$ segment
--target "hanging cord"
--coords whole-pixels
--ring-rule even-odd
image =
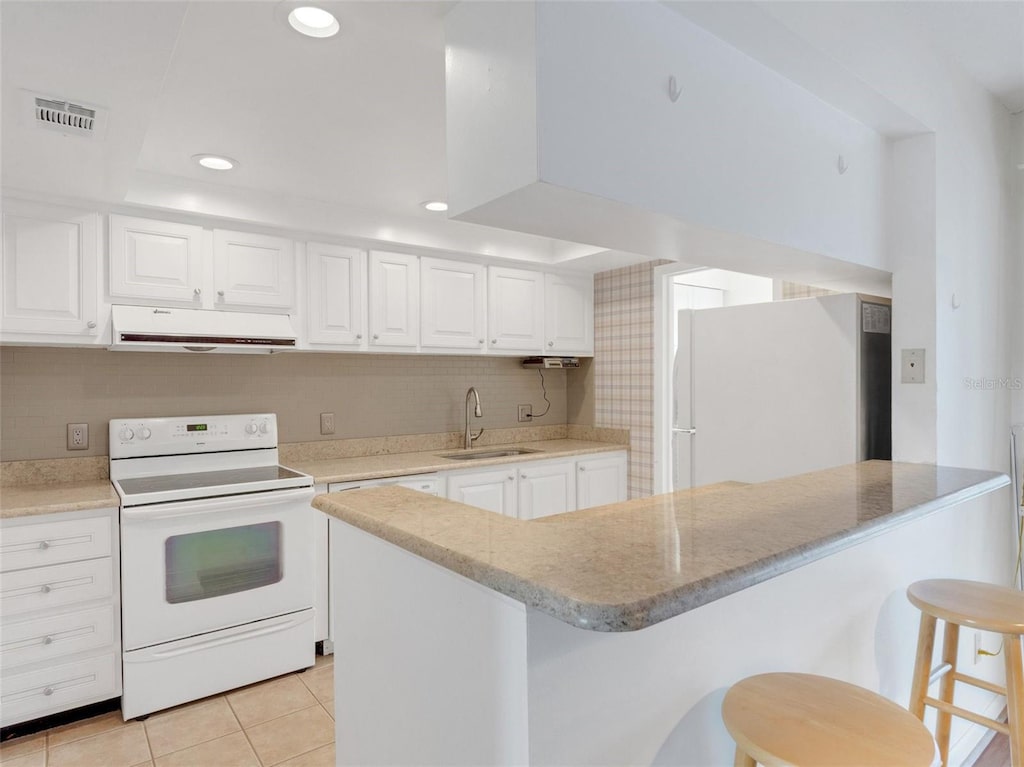
[[[551,403],[547,396],[545,383],[542,369],[538,368],[537,371],[540,377],[544,401],[548,404],[543,412],[538,414],[534,414],[533,418],[539,418],[544,416],[550,411]]]

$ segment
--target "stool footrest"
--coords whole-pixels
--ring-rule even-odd
[[[972,686],[992,692],[999,695],[1005,696],[1007,692],[1005,688],[997,684],[958,672],[954,672],[952,676],[956,681],[968,684]]]
[[[973,712],[931,697],[924,697],[924,703],[936,709],[973,722],[1009,736],[1010,732],[1008,725]]]

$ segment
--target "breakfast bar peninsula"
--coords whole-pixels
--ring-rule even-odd
[[[1002,582],[1014,536],[987,541],[975,531],[1000,527],[987,518],[1004,506],[980,497],[1009,484],[999,473],[923,465],[871,461],[758,484],[725,483],[528,521],[518,520],[397,487],[318,495],[313,505],[331,517],[331,554],[334,571],[336,745],[338,765],[429,764],[505,765],[636,764],[706,765],[731,763],[732,746],[718,713],[727,686],[750,674],[775,670],[819,673],[860,684],[905,705],[914,656],[917,616],[903,592],[914,579],[941,576]],[[998,680],[1000,663],[977,671]]]

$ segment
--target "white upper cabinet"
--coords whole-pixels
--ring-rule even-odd
[[[29,333],[94,336],[99,332],[97,310],[100,290],[99,245],[99,214],[81,210],[12,200],[5,202],[3,215],[2,324],[4,334]]]
[[[562,354],[593,354],[593,280],[591,276],[569,277],[548,273],[545,277],[545,353]]]
[[[294,280],[295,272],[293,241],[289,239],[259,234],[215,229],[213,233],[214,247],[214,279],[216,294],[215,307],[247,307],[289,309],[295,304]]]
[[[519,497],[518,507],[520,519],[533,519],[577,510],[575,470],[575,461],[567,460],[553,463],[541,463],[537,464],[523,463],[517,466],[519,473],[518,491]]]
[[[421,346],[427,348],[472,349],[485,350],[485,339],[486,267],[477,264],[422,257],[420,264],[421,296]]]
[[[119,215],[111,215],[109,223],[109,250],[110,294],[112,298],[133,298],[180,302],[201,306],[203,281],[202,227]]]
[[[370,253],[370,299],[369,304],[370,346],[399,347],[417,347],[419,340],[420,299],[419,257],[409,255],[374,251]]]
[[[488,348],[495,352],[523,352],[538,354],[544,347],[544,274],[540,272],[502,267],[488,267]]]
[[[360,347],[364,344],[366,280],[366,252],[353,248],[321,243],[309,242],[306,246],[307,286],[307,314],[309,342],[319,344],[329,344]]]

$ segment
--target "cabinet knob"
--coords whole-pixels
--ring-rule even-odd
[[[44,540],[39,543],[39,549],[41,550],[45,550],[49,548],[49,544],[48,542]]]
[[[521,479],[527,479],[527,475],[525,473],[521,473],[520,476]]]
[[[47,687],[43,689],[43,694],[44,696],[48,696],[52,695],[54,691],[52,687]]]
[[[51,592],[52,588],[49,584],[45,584],[41,587],[40,591],[45,594]]]
[[[218,298],[224,298],[225,294],[225,291],[221,290],[217,291]]]
[[[201,288],[195,288],[194,291],[194,295],[198,297],[201,296],[202,292]]]
[[[477,340],[479,344],[483,344],[485,343],[485,339],[481,338]]]
[[[578,469],[581,472],[585,471],[585,468],[587,468],[583,466],[579,466]]]
[[[547,347],[553,347],[554,343],[553,341],[548,341],[547,345],[549,346]]]
[[[98,324],[94,321],[91,320],[87,322],[87,327],[90,329],[94,329],[97,325]]]
[[[507,477],[508,481],[514,481],[515,478],[514,475],[510,475]]]
[[[356,334],[355,338],[357,339],[355,340],[361,340],[362,338],[362,334]]]
[[[373,334],[373,340],[378,340],[379,338],[379,334]]]
[[[48,645],[52,644],[53,640],[53,636],[45,636],[42,641],[43,645]]]
[[[497,339],[493,339],[492,337],[491,342],[492,346],[493,345],[497,344]]]

